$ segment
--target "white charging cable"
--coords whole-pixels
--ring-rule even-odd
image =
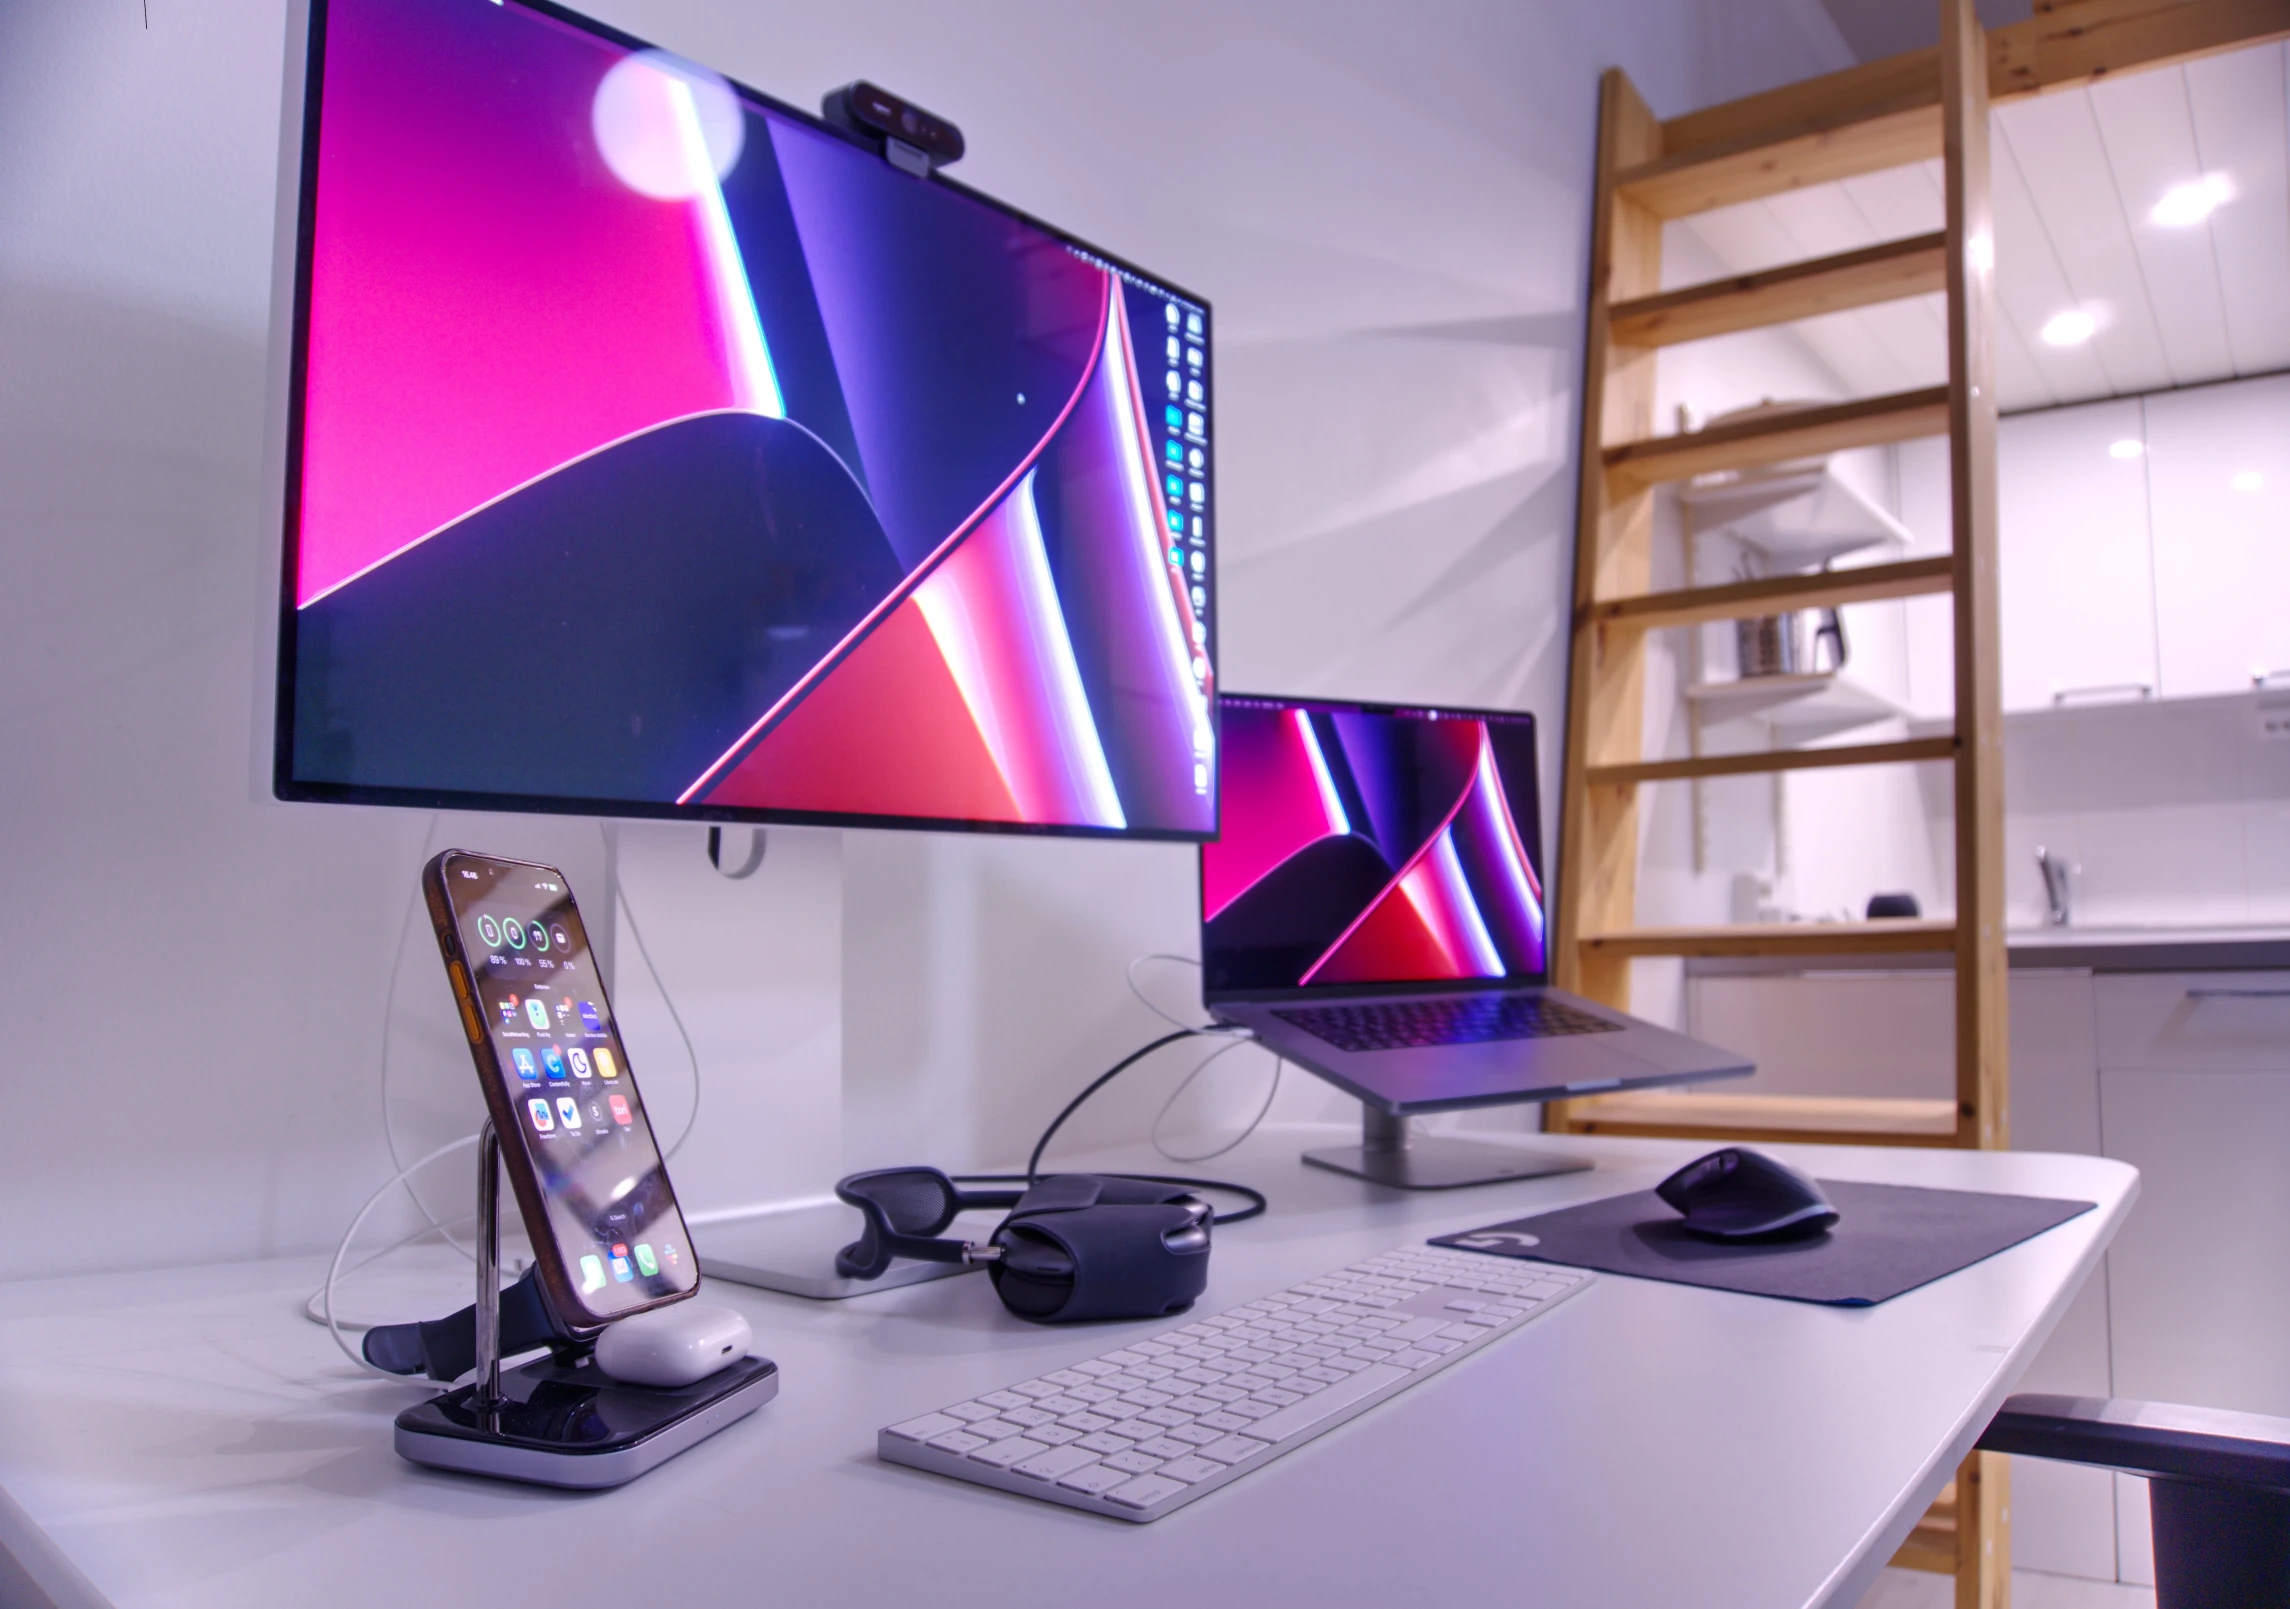
[[[443,1144],[405,1167],[376,1190],[354,1216],[337,1245],[320,1295],[322,1321],[340,1350],[357,1368],[384,1379],[401,1382],[407,1378],[377,1367],[350,1345],[334,1310],[334,1293],[344,1260],[355,1235],[376,1207],[396,1188],[418,1170],[450,1154],[475,1146],[482,1136],[475,1133]]]

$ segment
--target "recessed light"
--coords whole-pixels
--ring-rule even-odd
[[[2246,470],[2232,476],[2230,483],[2233,489],[2239,492],[2255,492],[2263,487],[2263,476],[2258,471]]]
[[[2060,347],[2080,345],[2089,340],[2096,331],[2097,321],[2091,313],[2082,309],[2068,309],[2054,315],[2041,329],[2040,337],[2047,344]]]
[[[2111,457],[2118,460],[2130,460],[2140,458],[2146,450],[2143,442],[2136,439],[2122,439],[2111,444],[2108,450]]]
[[[2173,186],[2150,211],[2150,221],[2165,227],[2189,227],[2202,222],[2220,206],[2234,198],[2234,187],[2228,176],[2222,173],[2209,173],[2196,180]]]

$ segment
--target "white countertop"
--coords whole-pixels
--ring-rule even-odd
[[[1949,1278],[1869,1310],[1825,1308],[1608,1275],[1544,1319],[1228,1488],[1151,1526],[1132,1526],[879,1463],[871,1452],[877,1427],[1096,1353],[1167,1324],[1030,1327],[1003,1313],[983,1281],[967,1276],[826,1304],[711,1281],[705,1298],[741,1307],[784,1374],[781,1395],[757,1414],[627,1488],[584,1496],[421,1471],[391,1452],[390,1416],[425,1392],[357,1375],[299,1310],[324,1261],[301,1259],[0,1284],[0,1539],[37,1574],[77,1571],[117,1609],[175,1606],[715,1603],[928,1606],[1093,1605],[1475,1602],[1766,1608],[1855,1602],[1976,1437],[2098,1259],[2137,1192],[2133,1169],[2101,1157],[1775,1146],[1817,1175],[2096,1199],[2099,1209]],[[1593,1173],[1409,1197],[1300,1165],[1295,1153],[1335,1130],[1266,1131],[1206,1170],[1271,1191],[1273,1213],[1219,1234],[1205,1314],[1390,1246],[1651,1184],[1704,1145],[1539,1136],[1533,1144],[1598,1158]],[[465,1263],[404,1268],[402,1288],[433,1281],[440,1310],[466,1300]]]

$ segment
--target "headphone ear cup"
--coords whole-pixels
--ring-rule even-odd
[[[1101,1205],[1010,1218],[993,1237],[1005,1256],[989,1267],[999,1295],[1013,1314],[1037,1322],[1069,1322],[1100,1319],[1162,1317],[1189,1307],[1204,1291],[1208,1272],[1208,1207],[1191,1198],[1174,1203]]]

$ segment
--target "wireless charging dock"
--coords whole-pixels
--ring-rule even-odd
[[[498,1199],[498,1136],[488,1122],[479,1146],[476,1324],[477,1379],[401,1412],[395,1421],[395,1446],[400,1455],[419,1465],[563,1488],[598,1489],[624,1484],[749,1414],[776,1395],[780,1376],[773,1361],[751,1356],[686,1387],[656,1388],[622,1384],[605,1377],[589,1357],[570,1367],[546,1358],[503,1373],[499,1358]]]

